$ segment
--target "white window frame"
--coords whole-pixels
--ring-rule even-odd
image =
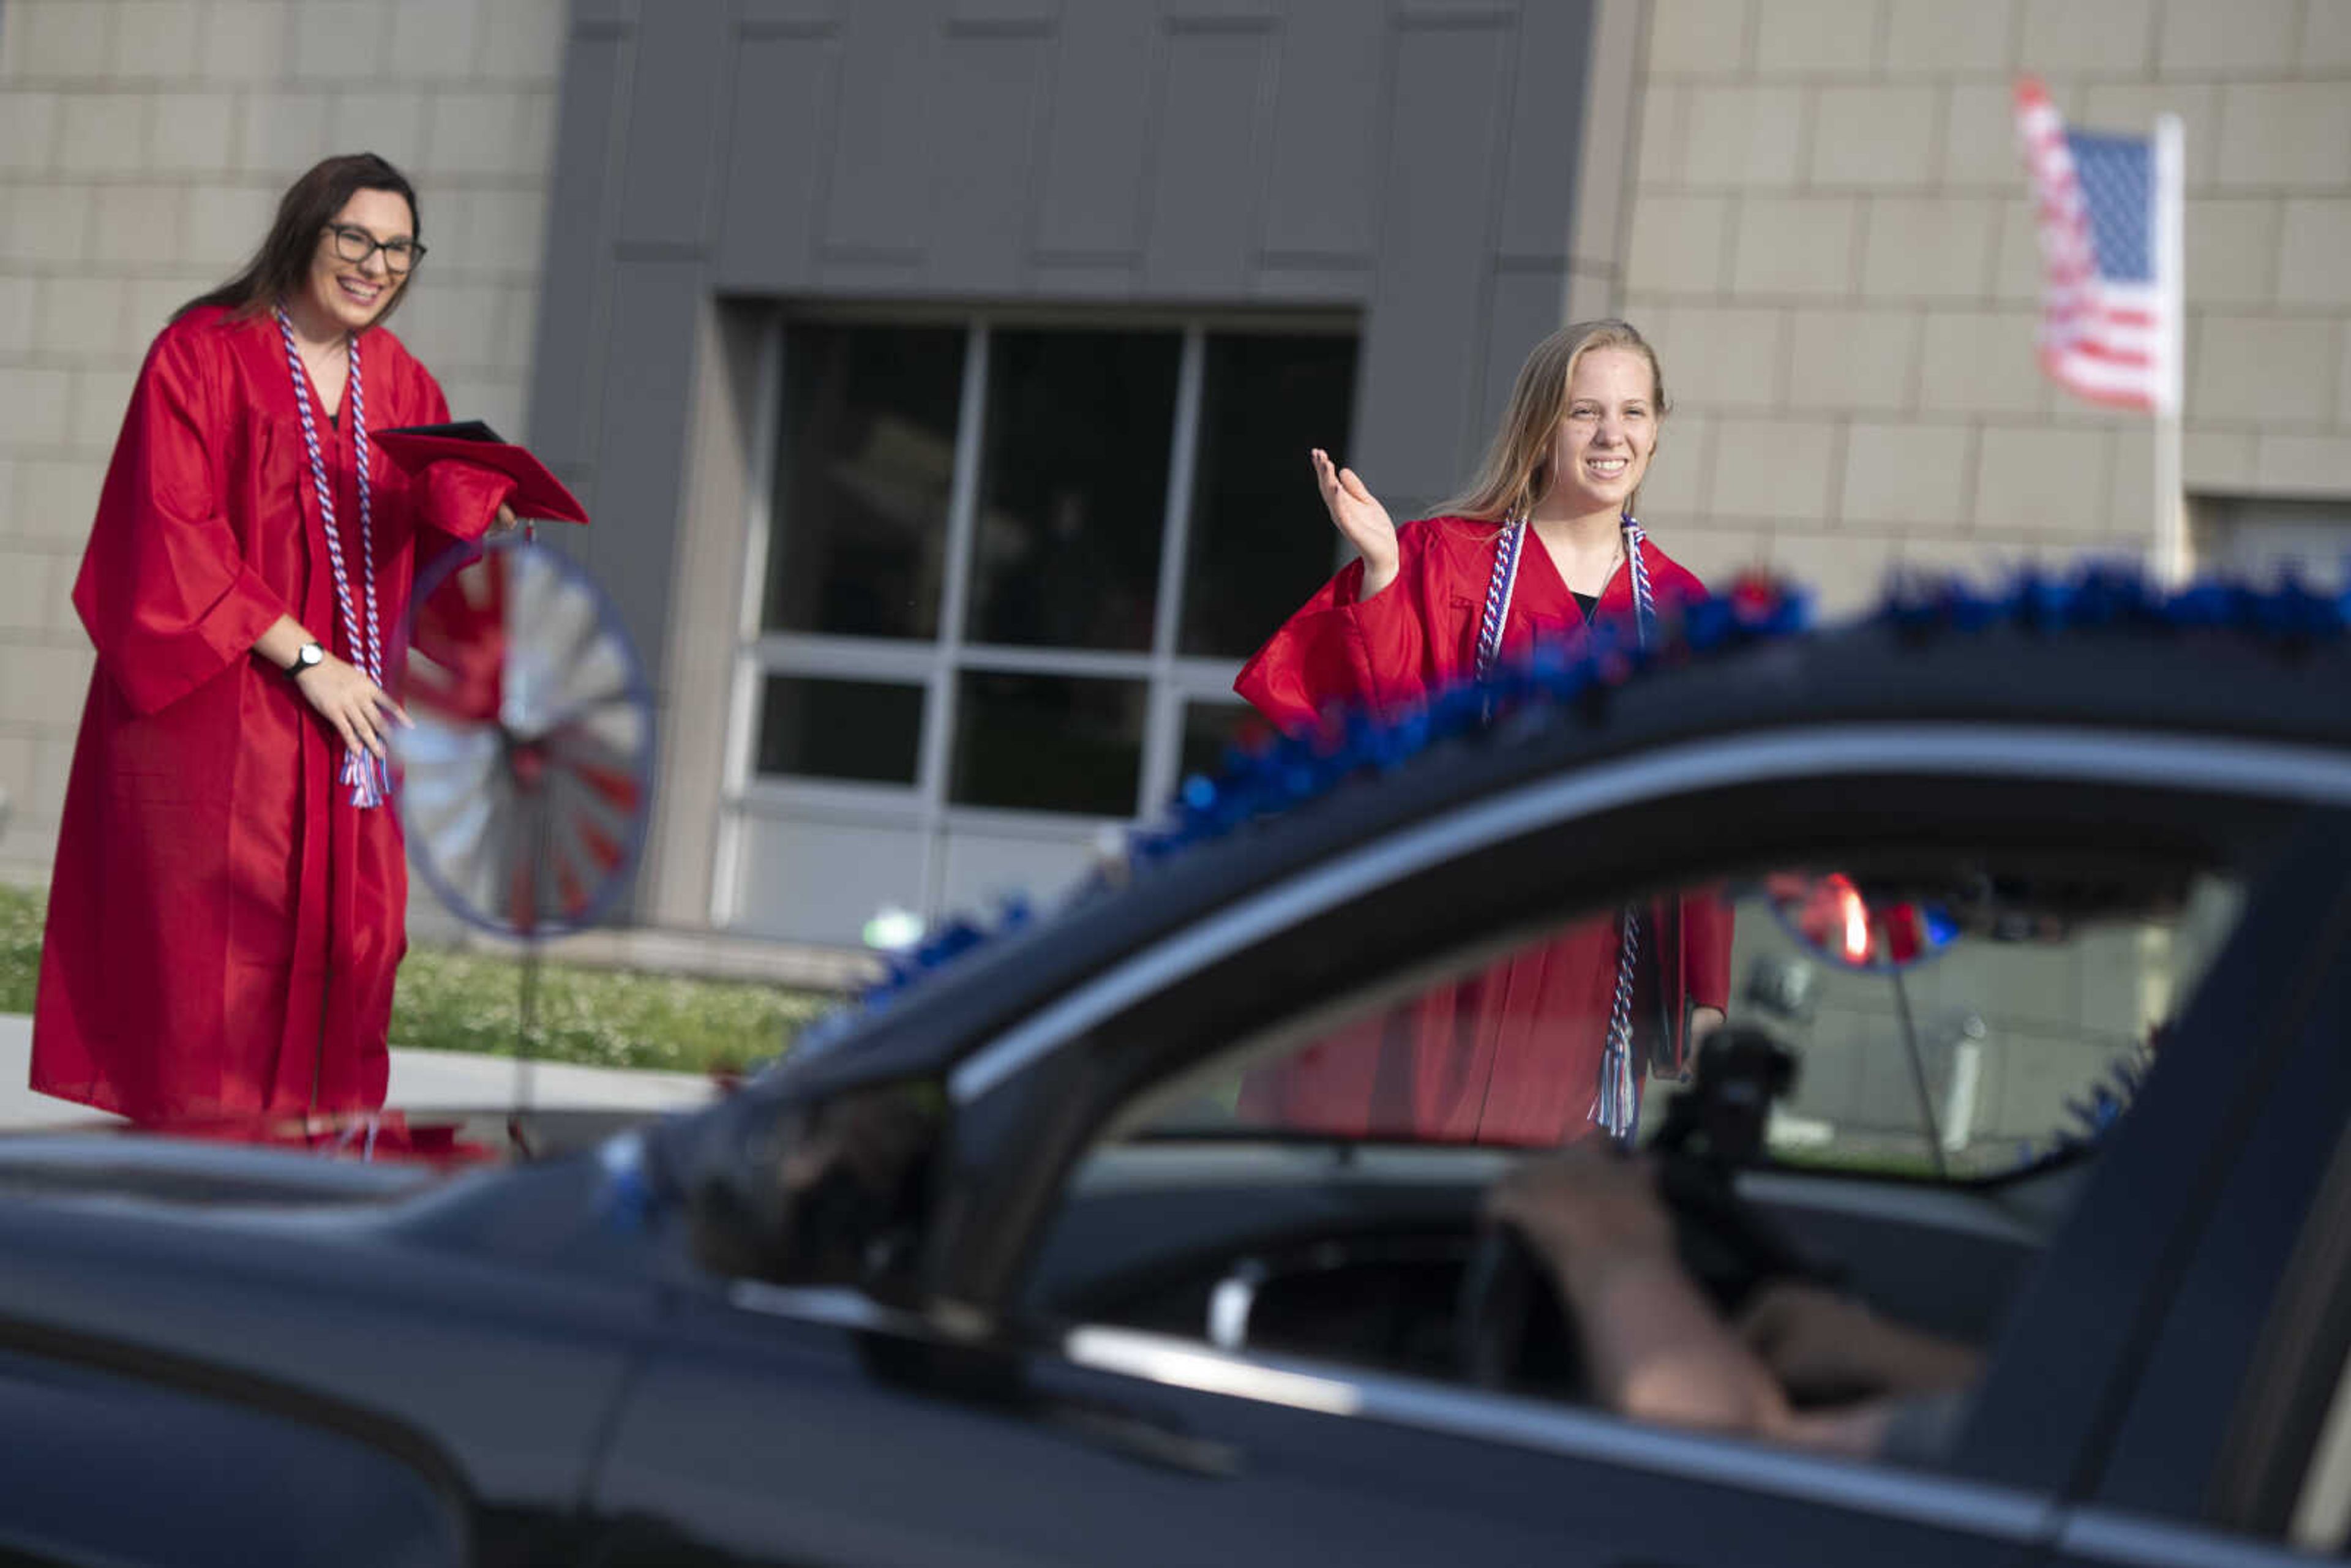
[[[712,915],[714,925],[734,925],[743,913],[741,869],[746,825],[762,820],[907,829],[925,844],[922,910],[936,910],[945,841],[958,830],[1065,844],[1137,819],[1171,797],[1179,782],[1185,706],[1193,702],[1240,706],[1231,688],[1242,659],[1183,655],[1177,649],[1208,334],[1219,331],[1361,338],[1360,319],[1334,312],[1094,310],[851,305],[776,311],[765,332],[757,394],[741,592],[738,599]],[[1178,332],[1180,348],[1152,644],[1147,652],[1104,652],[982,643],[965,639],[992,345],[998,330],[1034,327]],[[792,324],[957,325],[967,332],[936,635],[924,640],[769,632],[761,627],[776,520],[772,514],[786,335]],[[1145,704],[1136,810],[1119,818],[955,804],[948,797],[960,676],[967,671],[1119,679],[1144,685]],[[925,695],[914,783],[910,786],[758,774],[756,755],[764,681],[772,675],[884,681],[921,686]],[[1349,553],[1333,531],[1333,567]]]

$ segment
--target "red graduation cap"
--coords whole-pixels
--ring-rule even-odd
[[[434,462],[454,460],[488,467],[515,480],[517,487],[508,503],[518,517],[589,523],[588,514],[575,496],[528,448],[502,441],[490,427],[479,420],[451,423],[396,428],[371,433],[371,439],[399,464],[414,474]]]

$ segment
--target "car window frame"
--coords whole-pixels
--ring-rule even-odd
[[[2269,927],[2302,931],[2301,965],[2286,995],[2252,998],[2283,1020],[2267,1051],[2241,1051],[2213,1064],[2242,1085],[2208,1079],[2189,1113],[2236,1124],[2232,1144],[2198,1187],[2200,1224],[2181,1227],[2170,1271],[2175,1288],[2136,1325],[2115,1325],[2146,1343],[2139,1371],[2114,1416],[2119,1437],[2088,1500],[2091,1519],[2126,1521],[2134,1531],[2206,1530],[2266,1550],[2284,1546],[2336,1385],[2330,1374],[2351,1354],[2351,1243],[2342,1221],[2351,1215],[2351,1060],[2343,1050],[2351,1020],[2351,826],[2340,817],[2311,823],[2287,852],[2268,907],[2252,915]]]
[[[1783,836],[1750,857],[1769,862],[1800,843],[1820,853],[1871,835],[1869,813],[1842,810],[1831,820],[1791,803],[1790,781],[1809,781],[1814,797],[1897,777],[1978,799],[1960,820],[1978,833],[1992,820],[2017,818],[2015,786],[2031,784],[2037,821],[2052,794],[2113,812],[2130,800],[2179,816],[2182,801],[2226,798],[2291,810],[2296,802],[2351,803],[2351,758],[2328,748],[2254,740],[2214,747],[2210,737],[2162,732],[2082,733],[2039,724],[1839,725],[1679,744],[1533,782],[1390,833],[1352,859],[1318,863],[1138,953],[966,1054],[951,1081],[959,1148],[946,1168],[944,1186],[958,1189],[956,1222],[973,1228],[1014,1220],[1023,1252],[1092,1131],[1131,1095],[1102,1071],[1121,1023],[1165,1007],[1171,996],[1217,985],[1235,957],[1270,946],[1313,942],[1315,923],[1409,894],[1415,873],[1511,851],[1543,834],[1688,811],[1693,799],[1749,802]],[[998,1324],[1012,1295],[956,1288],[951,1241],[938,1294],[975,1323]],[[984,1190],[997,1152],[1017,1145],[1030,1155],[1019,1171],[1027,1191]],[[1697,846],[1656,874],[1712,873],[1710,849]],[[1677,789],[1660,789],[1660,774],[1695,758]],[[2037,1478],[2054,1490],[2072,1467],[2055,1464]]]
[[[2288,1275],[2267,1314],[2262,1335],[2263,1363],[2241,1400],[2230,1461],[2215,1484],[2220,1524],[2261,1535],[2276,1535],[2299,1550],[2334,1555],[2351,1546],[2351,1128],[2346,1128],[2307,1218]],[[2309,1368],[2338,1367],[2333,1378],[2314,1379]]]
[[[1658,1429],[1608,1415],[1287,1354],[1257,1354],[1157,1333],[1092,1323],[1069,1329],[1065,1354],[1080,1364],[1201,1392],[1322,1409],[1328,1414],[1400,1422],[1459,1437],[1501,1442],[1800,1500],[1863,1509],[1885,1519],[1957,1525],[1988,1539],[2050,1542],[2062,1552],[2156,1566],[2290,1560],[2271,1542],[2221,1533],[2204,1521],[2154,1518],[2080,1500],[2075,1486],[2092,1470],[2088,1444],[2074,1463],[2053,1464],[2038,1481],[1953,1469],[1927,1470],[1883,1459],[1863,1465],[1772,1447],[1770,1464],[1758,1463],[1750,1441]],[[2299,955],[2289,976],[2325,975],[2343,947],[2343,919]],[[2309,839],[2350,841],[2351,815],[2337,810],[2304,825],[2284,859],[2304,861]],[[2142,1291],[2143,1311],[2158,1318],[2170,1309],[2168,1297]],[[2336,1158],[2335,1176],[2351,1188],[2351,1153]],[[2258,948],[2262,933],[2231,932],[2224,955],[2244,939]],[[2288,1023],[2274,1049],[2291,1053],[2299,1025]],[[2224,1134],[2212,1139],[2212,1156],[2226,1158],[2233,1145]],[[2277,877],[2253,878],[2249,895],[2273,889]],[[2309,883],[2313,867],[2301,863],[2297,880]],[[2323,1207],[2304,1222],[2324,1226]]]
[[[1349,854],[1316,863],[1149,946],[976,1046],[949,1071],[950,1095],[960,1103],[976,1103],[1077,1036],[1084,1027],[1257,938],[1277,934],[1342,902],[1376,895],[1459,848],[1483,848],[1580,820],[1599,824],[1617,813],[1647,814],[1668,801],[1687,810],[1719,790],[1750,790],[1798,781],[1865,785],[1913,773],[1930,779],[1997,779],[2137,785],[2185,796],[2213,790],[2279,801],[2351,806],[2351,757],[2331,748],[2262,740],[2232,740],[2241,755],[2224,766],[2210,737],[2147,731],[2084,731],[2043,724],[1831,724],[1667,745],[1534,780],[1376,836]],[[1655,882],[1701,880],[1694,874]]]
[[[2205,737],[1972,723],[1961,725],[1835,725],[1682,743],[1534,781],[1382,835],[1351,856],[1317,862],[1134,952],[965,1052],[947,1078],[956,1130],[948,1166],[958,1191],[953,1217],[930,1238],[927,1282],[935,1292],[987,1314],[1018,1295],[1014,1276],[1043,1222],[1039,1209],[1114,1108],[1131,1099],[1143,1074],[1164,1080],[1188,1063],[1130,1061],[1171,998],[1217,985],[1275,946],[1300,949],[1311,965],[1318,931],[1333,931],[1472,862],[1508,876],[1511,856],[1549,835],[1581,831],[1602,849],[1544,895],[1530,890],[1520,923],[1619,895],[1627,875],[1667,885],[1717,873],[1728,851],[1760,864],[1866,841],[1883,823],[1867,804],[1867,787],[1894,779],[1965,797],[2031,784],[2037,803],[2071,779],[2079,807],[2116,823],[2126,804],[2201,799],[2218,791],[2288,810],[2307,800],[2351,806],[2351,756],[2326,748],[2249,741],[2218,748]],[[1685,830],[1734,800],[1769,809],[1775,836],[1767,846],[1741,851]],[[1660,835],[1642,871],[1616,872],[1644,833]],[[1985,826],[2003,815],[1970,801],[1956,821]],[[1483,916],[1466,946],[1507,919]]]
[[[2277,1087],[2308,1050],[2304,1007],[2328,985],[2342,936],[2318,916],[2346,908],[2345,868],[2351,825],[2340,807],[2307,814],[2253,873],[2241,915],[2138,1092],[2132,1112],[2107,1133],[2058,1241],[2027,1281],[1991,1358],[1954,1463],[1983,1479],[2010,1479],[2070,1465],[2069,1496],[2096,1504],[2082,1529],[2148,1511],[2146,1460],[2158,1458],[2166,1478],[2154,1487],[2163,1510],[2200,1495],[2207,1473],[2180,1474],[2179,1457],[2147,1442],[2170,1424],[2133,1418],[2147,1409],[2185,1409],[2213,1397],[2212,1366],[2177,1336],[2190,1320],[2239,1349],[2265,1297],[2249,1303],[2233,1281],[2218,1296],[2231,1327],[2213,1318],[2215,1276],[2199,1269],[2211,1239],[2228,1229],[2215,1196],[2263,1166],[2254,1129],[2310,1108]],[[2216,1437],[2227,1410],[2208,1418]]]

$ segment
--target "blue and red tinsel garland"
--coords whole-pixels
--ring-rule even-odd
[[[1188,852],[1255,822],[1298,810],[1356,778],[1388,773],[1440,745],[1488,728],[1518,729],[1531,712],[1584,704],[1653,670],[1708,660],[1739,649],[1796,638],[1811,630],[1810,601],[1801,588],[1753,576],[1724,593],[1683,605],[1646,647],[1625,622],[1601,622],[1572,653],[1558,644],[1540,645],[1479,680],[1463,680],[1403,713],[1382,717],[1360,709],[1332,712],[1311,735],[1277,736],[1229,753],[1217,775],[1187,778],[1161,818],[1129,831],[1122,870],[1098,873],[1064,901],[1062,915]],[[2220,632],[2285,646],[2339,639],[2351,628],[2351,593],[2314,591],[2291,575],[2270,586],[2215,578],[2167,592],[2129,565],[2091,564],[2063,574],[2032,569],[2017,573],[2005,591],[1982,592],[1959,577],[1899,571],[1889,578],[1882,606],[1866,619],[1919,637],[2012,627],[2055,634],[2120,629],[2171,633]],[[914,986],[989,940],[1029,926],[1035,918],[1026,900],[1011,899],[990,926],[959,916],[887,962],[886,973],[846,1005],[807,1027],[794,1044],[801,1052],[829,1045],[862,1019],[885,1009]]]

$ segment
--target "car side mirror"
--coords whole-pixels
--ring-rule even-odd
[[[742,1095],[724,1107],[687,1182],[688,1230],[696,1258],[715,1272],[784,1284],[853,1284],[884,1300],[910,1295],[933,1160],[945,1124],[945,1095],[929,1082],[901,1082],[809,1103],[779,1105],[760,1096]]]

